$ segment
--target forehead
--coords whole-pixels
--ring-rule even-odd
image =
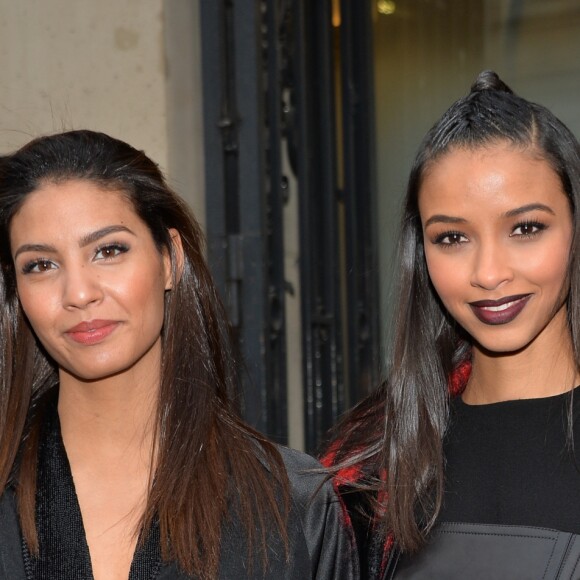
[[[522,149],[502,143],[473,149],[455,148],[444,154],[429,166],[424,175],[419,191],[419,209],[423,219],[424,213],[440,207],[444,207],[456,213],[469,212],[477,213],[495,209],[504,211],[530,203],[542,203],[569,206],[561,181],[549,162],[530,149]]]
[[[26,234],[41,233],[45,235],[63,236],[78,231],[85,232],[90,229],[108,223],[141,222],[125,192],[118,189],[106,188],[87,180],[69,180],[61,182],[47,182],[28,195],[12,219],[10,225],[10,238]]]

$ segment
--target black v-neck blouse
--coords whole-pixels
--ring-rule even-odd
[[[42,441],[40,446],[37,476],[36,513],[39,548],[39,557],[32,557],[22,538],[23,556],[27,580],[85,580],[93,578],[90,555],[83,524],[81,512],[68,459],[61,435],[59,418],[56,409],[52,409],[44,425]],[[145,542],[139,542],[131,566],[128,580],[153,580],[157,578],[162,564],[159,539],[159,529],[157,524],[153,525]]]
[[[323,484],[324,476],[311,471],[321,465],[303,453],[280,447],[280,452],[285,463],[290,481],[291,507],[287,525],[291,551],[287,560],[281,540],[276,537],[268,538],[268,569],[264,575],[260,565],[248,567],[245,529],[233,515],[223,526],[219,572],[216,580],[357,580],[359,576],[358,562],[351,529],[345,520],[342,506],[329,481]],[[13,489],[9,488],[0,499],[0,580],[93,580],[91,561],[73,480],[60,432],[58,417],[55,409],[47,424],[39,456],[37,502],[37,524],[40,546],[39,558],[30,555],[21,535]],[[136,551],[131,567],[129,580],[191,580],[174,562],[161,562],[158,529],[154,525],[149,535]]]

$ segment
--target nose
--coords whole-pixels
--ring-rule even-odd
[[[472,286],[490,290],[496,289],[513,279],[513,271],[509,254],[506,249],[494,243],[486,243],[480,245],[475,253],[471,282]]]
[[[102,300],[103,294],[102,288],[97,275],[89,266],[83,265],[72,268],[68,268],[65,276],[63,276],[62,302],[64,307],[68,309],[85,309],[90,305],[96,303]]]

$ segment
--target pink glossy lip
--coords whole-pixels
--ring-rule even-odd
[[[73,341],[86,345],[93,345],[99,343],[111,334],[116,329],[120,322],[109,320],[93,320],[80,323],[66,331],[66,333]]]
[[[489,325],[496,325],[507,324],[515,319],[525,307],[532,295],[530,294],[508,296],[498,300],[482,300],[469,303],[470,306],[477,318],[482,322]]]

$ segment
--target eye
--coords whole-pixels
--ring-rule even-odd
[[[49,271],[56,268],[56,265],[51,261],[47,259],[40,258],[38,259],[32,260],[24,264],[22,268],[22,274],[41,273]]]
[[[95,255],[95,259],[100,260],[110,260],[126,252],[130,249],[126,245],[118,243],[110,243],[97,248]]]
[[[456,246],[468,242],[467,237],[463,233],[455,231],[445,232],[438,235],[434,240],[434,244],[442,246]]]
[[[531,221],[527,221],[515,225],[509,237],[531,238],[535,236],[541,232],[546,229],[546,225],[539,222]]]

